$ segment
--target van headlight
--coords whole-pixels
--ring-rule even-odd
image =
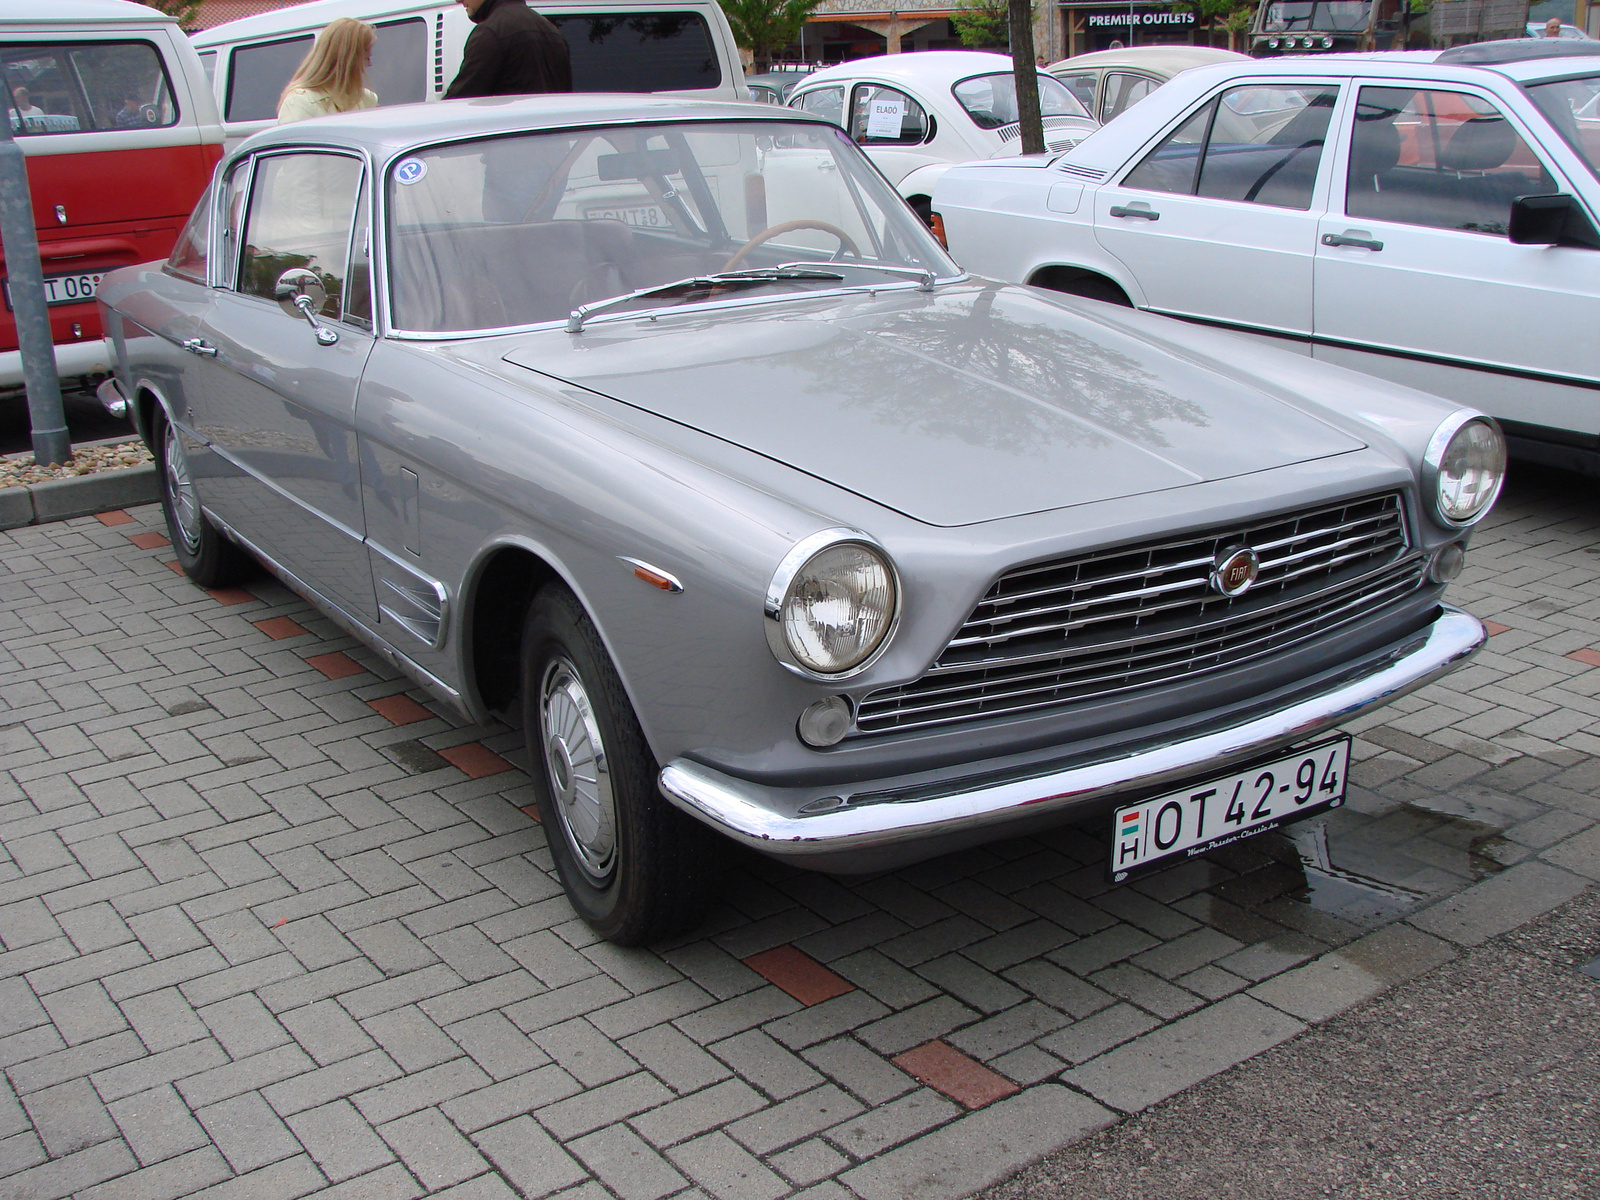
[[[1487,513],[1503,486],[1507,461],[1506,442],[1498,426],[1491,418],[1468,408],[1454,413],[1438,426],[1423,457],[1423,491],[1437,520],[1452,529],[1473,524]]]
[[[770,582],[764,606],[766,633],[770,648],[781,663],[805,676],[839,679],[864,671],[887,646],[899,616],[900,584],[887,554],[866,533],[838,527],[803,538],[783,559]]]

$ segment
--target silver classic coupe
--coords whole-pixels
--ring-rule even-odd
[[[573,906],[603,938],[637,944],[697,919],[729,840],[801,866],[843,872],[876,869],[1069,820],[1104,820],[1110,875],[1119,880],[1342,802],[1350,747],[1335,725],[1440,676],[1479,648],[1484,628],[1440,598],[1502,482],[1504,442],[1491,419],[1421,394],[1147,314],[966,276],[839,127],[799,112],[648,97],[580,95],[404,106],[298,123],[257,134],[224,160],[170,261],[117,271],[100,287],[119,360],[102,398],[132,415],[157,456],[178,560],[197,583],[218,585],[260,561],[437,696],[476,721],[495,715],[524,727],[548,843]]]

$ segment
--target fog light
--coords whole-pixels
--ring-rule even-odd
[[[1429,575],[1433,582],[1442,584],[1450,582],[1459,576],[1464,564],[1464,548],[1458,543],[1450,543],[1436,552],[1430,566]]]
[[[1323,37],[1321,40],[1321,44],[1324,49],[1332,49],[1334,43],[1331,37]]]
[[[1280,44],[1280,40],[1277,38],[1270,38],[1268,41],[1268,46],[1273,49],[1279,48]]]
[[[838,743],[849,730],[852,716],[850,703],[845,697],[835,695],[812,703],[802,713],[798,722],[798,733],[803,742],[814,747],[827,747]]]

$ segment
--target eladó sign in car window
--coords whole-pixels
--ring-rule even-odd
[[[866,137],[896,138],[900,136],[904,112],[904,101],[896,96],[891,98],[875,98],[871,101],[866,128]]]

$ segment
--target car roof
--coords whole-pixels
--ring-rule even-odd
[[[129,23],[147,26],[154,24],[176,24],[176,18],[131,0],[49,0],[43,4],[40,0],[0,0],[0,24]]]
[[[817,71],[804,79],[806,87],[819,82],[851,80],[868,76],[885,80],[930,85],[953,84],[971,76],[1013,71],[1012,59],[1005,55],[981,51],[923,51],[856,59]]]
[[[1099,51],[1079,55],[1053,63],[1045,69],[1053,74],[1068,73],[1075,70],[1106,67],[1126,67],[1151,71],[1171,76],[1196,66],[1220,62],[1246,60],[1248,56],[1219,48],[1196,46],[1163,45]]]
[[[661,121],[803,120],[825,125],[831,123],[807,114],[760,103],[694,100],[648,94],[563,93],[514,97],[489,97],[378,107],[270,127],[245,140],[240,149],[256,150],[280,145],[312,142],[363,149],[380,162],[398,153],[440,142],[512,133],[550,131],[577,127]]]

